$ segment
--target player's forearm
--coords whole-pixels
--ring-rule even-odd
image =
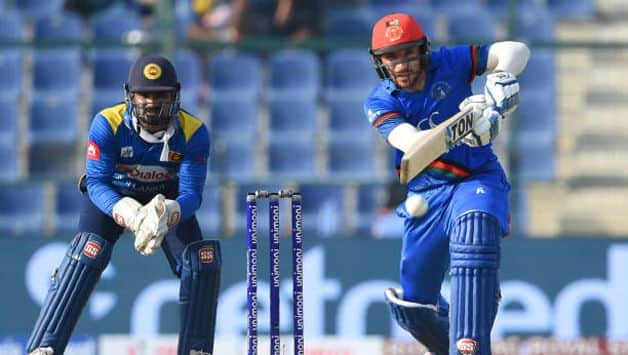
[[[488,71],[493,72],[504,71],[517,75],[521,73],[525,67],[528,61],[530,55],[530,51],[526,44],[520,42],[508,41],[498,42],[491,45],[489,52],[487,66]]]
[[[200,194],[194,193],[185,193],[179,195],[175,201],[179,203],[181,214],[181,219],[186,219],[192,216],[200,207],[201,203],[201,199]]]
[[[389,144],[405,153],[408,151],[413,144],[421,139],[426,135],[429,130],[419,130],[415,127],[408,123],[403,123],[398,125],[393,129],[392,129],[388,135],[387,140]]]
[[[199,163],[185,161],[182,165],[179,172],[179,194],[176,200],[180,205],[182,220],[192,216],[200,206],[202,201],[202,194],[206,180],[207,170],[207,164]]]
[[[112,216],[113,207],[121,198],[120,194],[114,190],[111,186],[95,178],[88,176],[86,182],[87,187],[87,191],[91,201],[104,213],[110,216]]]

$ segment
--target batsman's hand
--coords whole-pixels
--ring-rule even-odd
[[[501,115],[505,117],[511,113],[518,107],[520,86],[515,75],[507,72],[495,72],[487,75],[484,93],[486,97],[486,101],[489,106],[494,106],[499,113]]]
[[[462,140],[463,143],[472,147],[477,147],[486,145],[492,142],[498,134],[501,126],[501,119],[503,118],[495,108],[487,102],[485,95],[472,95],[474,96],[467,97],[459,106],[461,110],[471,104],[474,112],[473,131],[466,136]]]
[[[146,215],[135,233],[135,241],[134,245],[136,250],[143,255],[152,255],[155,250],[159,248],[168,231],[166,207],[166,199],[162,194],[158,194],[148,203],[143,207],[141,209],[145,210]]]

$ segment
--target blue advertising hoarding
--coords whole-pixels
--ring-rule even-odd
[[[601,336],[613,339],[628,339],[628,277],[622,276],[628,268],[628,243],[615,240],[582,239],[528,240],[509,237],[504,241],[501,273],[503,299],[494,329],[495,338],[502,338],[511,335],[540,335],[566,339],[587,336]],[[304,285],[305,331],[307,336],[334,335],[344,337],[375,335],[398,337],[404,333],[390,320],[383,296],[385,287],[396,286],[400,240],[371,240],[348,238],[306,240]],[[136,253],[129,238],[123,238],[115,247],[112,260],[86,307],[76,330],[76,335],[122,334],[141,335],[170,334],[178,332],[178,280],[171,274],[165,258],[160,252],[146,258]],[[1,310],[0,336],[27,336],[36,318],[48,284],[50,274],[65,252],[69,239],[0,239],[0,253],[3,263],[0,279],[3,285]],[[219,302],[217,335],[223,337],[242,336],[246,328],[245,240],[236,238],[223,240],[223,265],[221,294]],[[282,252],[281,321],[283,331],[289,332],[291,324],[291,287],[289,238],[283,238]],[[267,261],[262,258],[266,244],[262,241],[260,245],[260,285],[259,304],[260,333],[268,330],[267,298]]]

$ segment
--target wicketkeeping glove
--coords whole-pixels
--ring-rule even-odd
[[[130,230],[135,234],[139,229],[139,227],[146,216],[146,209],[136,200],[130,197],[122,197],[113,207],[112,215],[114,220],[117,224]]]
[[[136,250],[143,255],[149,255],[153,254],[155,250],[159,248],[163,239],[168,231],[166,211],[166,199],[162,194],[158,194],[148,203],[144,206],[146,210],[146,215],[135,234],[135,241],[134,245]]]
[[[181,216],[181,211],[179,203],[176,200],[166,199],[165,204],[166,211],[165,216],[167,223],[167,227],[172,227],[179,223]]]
[[[179,223],[181,213],[179,204],[176,200],[162,199],[163,195],[158,195],[152,202],[154,201],[154,210],[159,212],[155,215],[149,213],[143,224],[148,231],[154,230],[155,234],[139,252],[143,255],[152,255],[160,246],[169,229]],[[165,212],[161,214],[161,206],[162,200]],[[158,219],[151,218],[153,216],[157,217]]]

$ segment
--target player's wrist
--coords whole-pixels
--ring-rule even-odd
[[[113,207],[112,212],[112,216],[115,222],[119,225],[123,227],[131,229],[133,231],[133,227],[139,224],[138,221],[138,216],[140,209],[142,206],[138,201],[130,197],[122,197]]]
[[[520,87],[517,79],[515,75],[506,71],[490,73],[486,81],[484,94],[488,105],[490,106],[494,106],[499,113],[503,116],[506,116],[511,113],[517,108],[519,101],[519,95]]]

